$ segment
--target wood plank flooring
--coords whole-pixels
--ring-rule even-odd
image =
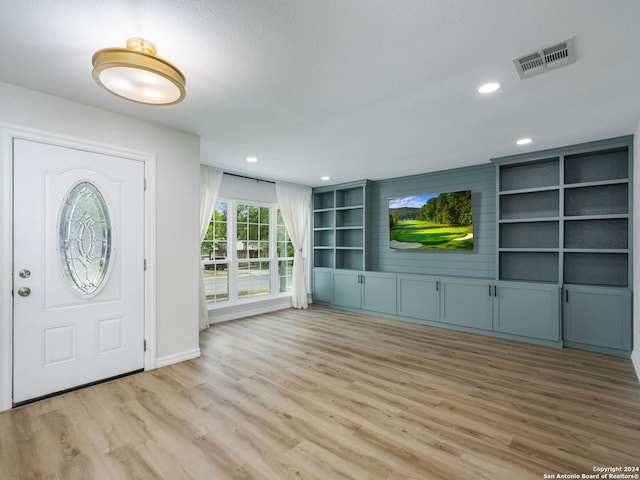
[[[0,414],[0,479],[130,479],[213,480],[240,479],[364,479],[543,479],[545,474],[593,474],[593,467],[640,466],[640,386],[629,360],[570,349],[559,350],[312,306],[308,311],[287,310],[213,326],[201,335],[201,358],[65,394]]]

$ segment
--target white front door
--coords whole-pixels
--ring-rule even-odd
[[[126,158],[32,141],[13,139],[14,181],[14,252],[13,275],[14,307],[14,404],[119,375],[142,369],[144,360],[144,162]]]

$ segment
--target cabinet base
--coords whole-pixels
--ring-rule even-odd
[[[624,350],[592,345],[569,341],[566,340],[563,342],[565,347],[579,349],[584,350],[626,358],[630,358],[632,352],[629,350]]]

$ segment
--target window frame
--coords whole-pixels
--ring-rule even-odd
[[[201,270],[206,265],[226,265],[228,288],[227,300],[207,301],[208,310],[213,310],[251,303],[255,303],[285,297],[291,297],[291,290],[280,292],[280,283],[281,279],[278,268],[280,261],[293,261],[293,257],[279,256],[277,251],[278,215],[279,206],[275,203],[259,202],[223,197],[219,197],[215,203],[227,203],[226,239],[227,243],[227,254],[226,259],[205,260],[201,258]],[[265,207],[269,209],[269,239],[268,246],[269,258],[253,258],[239,259],[237,253],[237,243],[244,240],[237,238],[237,209],[239,205],[244,205],[256,207]],[[238,264],[249,262],[269,262],[269,277],[270,293],[238,297]],[[287,237],[287,243],[291,242],[289,235],[285,230]]]

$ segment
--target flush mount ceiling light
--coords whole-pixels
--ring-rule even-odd
[[[119,97],[139,103],[155,105],[168,105],[175,104],[183,100],[186,94],[185,85],[186,81],[184,75],[172,64],[156,56],[157,49],[152,43],[140,38],[129,38],[126,44],[127,48],[108,48],[97,51],[92,57],[93,69],[93,78],[103,88]]]
[[[478,90],[479,93],[484,94],[492,93],[496,91],[502,86],[498,83],[493,82],[491,83],[487,83],[479,87]]]
[[[258,161],[259,160],[255,157],[247,157],[246,160],[246,162],[251,163],[257,163]]]
[[[522,139],[518,139],[516,142],[517,145],[526,145],[531,143],[533,139],[529,138],[520,138]]]

